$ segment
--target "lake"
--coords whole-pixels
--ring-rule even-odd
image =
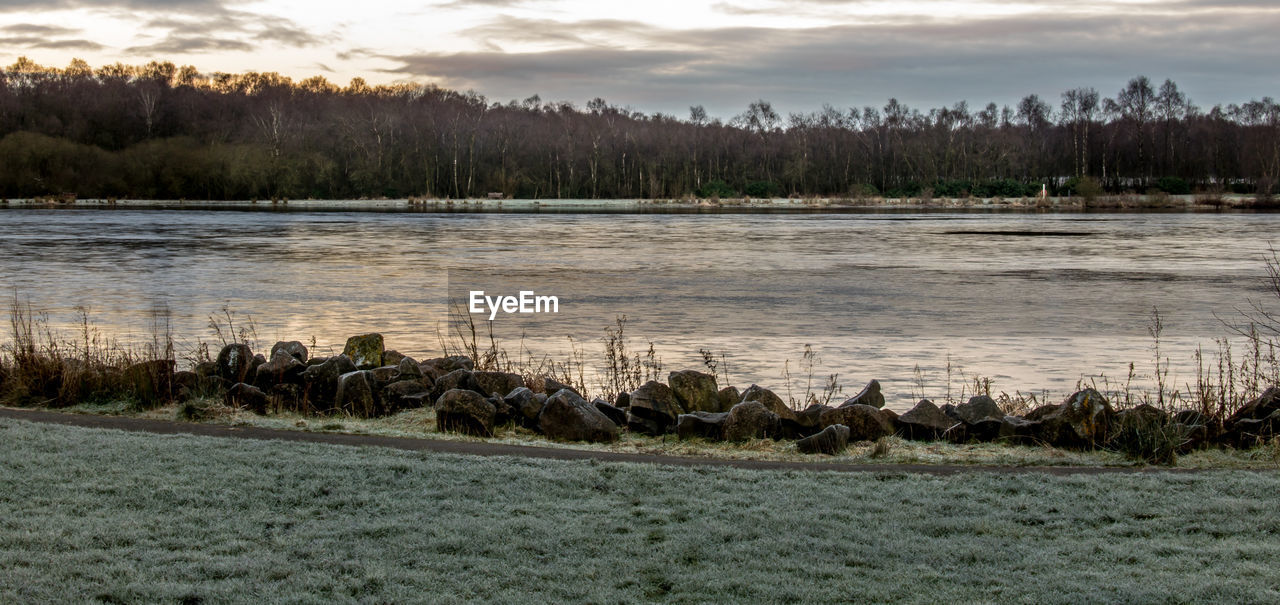
[[[1117,213],[1081,214],[955,212],[769,213],[360,212],[335,209],[297,211],[13,208],[0,211],[0,287],[48,314],[50,325],[72,337],[78,307],[87,307],[97,328],[128,343],[150,339],[150,318],[158,311],[167,316],[181,354],[198,340],[217,341],[208,320],[228,308],[242,325],[251,317],[261,350],[278,339],[316,341],[322,354],[340,349],[347,336],[370,331],[384,333],[388,347],[419,357],[437,356],[448,331],[449,301],[462,304],[471,290],[513,295],[523,290],[559,297],[557,314],[500,315],[491,327],[508,356],[561,359],[577,348],[592,384],[606,329],[623,315],[632,349],[646,349],[651,340],[666,370],[703,367],[701,348],[723,359],[733,385],[757,383],[785,393],[784,369],[798,399],[809,379],[805,345],[814,351],[812,389],[833,372],[851,395],[871,378],[881,379],[892,408],[903,409],[919,394],[942,398],[950,370],[952,389],[977,375],[992,378],[995,391],[1063,394],[1098,373],[1122,382],[1132,361],[1143,384],[1153,368],[1150,316],[1157,307],[1165,323],[1161,347],[1175,385],[1194,380],[1196,345],[1211,349],[1251,300],[1280,308],[1266,290],[1264,257],[1280,214]],[[487,342],[486,317],[475,314],[481,339]]]

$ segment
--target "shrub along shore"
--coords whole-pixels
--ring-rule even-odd
[[[763,386],[721,386],[715,375],[695,370],[671,371],[665,381],[634,382],[588,401],[585,388],[568,377],[479,369],[473,356],[451,355],[419,361],[385,348],[381,334],[366,334],[349,338],[342,354],[315,358],[301,341],[278,342],[263,354],[240,342],[224,345],[216,357],[196,364],[191,370],[176,371],[173,359],[142,361],[123,366],[68,359],[52,360],[32,350],[19,350],[10,363],[0,364],[0,381],[6,401],[59,407],[87,400],[130,399],[139,410],[177,403],[180,418],[202,419],[211,400],[257,415],[292,414],[321,417],[377,418],[417,409],[433,411],[437,431],[491,438],[500,427],[516,426],[562,442],[613,443],[626,433],[694,440],[737,443],[763,439],[793,442],[801,454],[839,454],[852,444],[868,442],[887,448],[887,439],[1050,446],[1083,451],[1105,448],[1148,463],[1170,464],[1181,454],[1204,448],[1250,448],[1280,440],[1280,388],[1272,387],[1235,409],[1213,408],[1170,410],[1147,404],[1120,409],[1098,390],[1087,388],[1072,394],[1059,404],[1046,404],[1017,415],[986,394],[939,406],[925,398],[901,415],[886,408],[879,382],[873,379],[858,394],[836,405],[813,402],[800,410]]]

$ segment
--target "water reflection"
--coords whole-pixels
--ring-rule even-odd
[[[139,337],[156,305],[171,309],[174,334],[209,339],[208,318],[224,307],[253,317],[262,343],[314,337],[323,349],[339,347],[348,334],[381,330],[392,347],[414,355],[437,355],[449,297],[474,287],[507,293],[530,290],[561,297],[560,315],[504,318],[494,323],[498,339],[544,353],[564,352],[571,337],[592,357],[605,328],[625,313],[637,345],[652,339],[669,369],[696,366],[700,347],[727,354],[732,381],[780,386],[785,360],[795,375],[804,344],[812,344],[824,362],[814,373],[838,372],[848,387],[877,376],[905,404],[917,363],[935,395],[941,395],[949,355],[955,381],[959,372],[995,377],[997,390],[1069,390],[1084,373],[1102,372],[1122,379],[1131,360],[1149,369],[1148,316],[1158,305],[1167,325],[1164,349],[1179,382],[1192,379],[1194,346],[1226,333],[1216,315],[1230,317],[1250,299],[1266,301],[1261,256],[1280,216],[1246,214],[566,214],[177,211],[130,209],[86,211],[15,209],[0,212],[0,288],[20,294],[62,327],[71,326],[76,306],[90,306],[95,322],[116,334]]]

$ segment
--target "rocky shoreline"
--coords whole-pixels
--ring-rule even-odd
[[[518,199],[376,198],[349,200],[286,199],[236,200],[79,199],[72,196],[0,200],[0,208],[51,208],[232,209],[309,210],[315,211],[514,212],[568,211],[581,212],[706,212],[725,211],[764,212],[934,211],[957,210],[1080,212],[1099,210],[1156,211],[1206,211],[1276,209],[1273,203],[1261,204],[1251,195],[1158,195],[1124,194],[1092,197],[950,198],[920,198],[848,197],[618,199]]]
[[[924,398],[902,415],[886,409],[879,382],[872,379],[861,392],[837,405],[812,404],[802,410],[793,409],[771,390],[754,384],[744,390],[718,385],[715,376],[695,370],[671,371],[665,383],[653,379],[630,391],[589,401],[575,388],[546,376],[526,377],[510,372],[476,370],[473,360],[465,356],[448,356],[419,361],[385,348],[379,333],[350,337],[341,355],[311,358],[306,346],[297,341],[277,342],[265,356],[242,344],[225,345],[214,360],[201,363],[191,370],[173,372],[173,361],[143,363],[129,371],[150,376],[146,382],[159,399],[184,401],[203,396],[220,396],[226,405],[260,414],[288,411],[310,415],[347,415],[369,419],[419,407],[434,410],[438,430],[482,437],[493,436],[496,428],[512,422],[554,440],[605,443],[616,441],[624,430],[644,435],[737,442],[755,439],[794,440],[800,453],[837,454],[854,442],[872,442],[894,435],[911,440],[1046,445],[1070,449],[1111,448],[1153,463],[1169,463],[1179,454],[1210,446],[1250,448],[1280,436],[1280,388],[1273,387],[1224,419],[1194,410],[1163,410],[1149,404],[1118,410],[1100,392],[1089,388],[1070,395],[1061,404],[1041,406],[1022,415],[1006,414],[990,396],[978,395],[959,405],[937,405]]]

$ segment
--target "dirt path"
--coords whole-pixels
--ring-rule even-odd
[[[184,434],[213,437],[289,441],[338,445],[383,447],[403,450],[486,456],[513,456],[561,460],[589,460],[683,466],[732,467],[746,469],[894,473],[918,473],[940,475],[979,472],[1011,474],[1036,472],[1054,475],[1121,473],[1178,473],[1199,472],[1198,469],[1183,469],[1116,467],[1023,467],[964,465],[861,464],[727,459],[596,451],[549,447],[524,446],[478,441],[458,441],[315,432],[205,424],[115,416],[103,416],[0,407],[0,418],[6,418],[90,428],[110,429],[161,434]]]

